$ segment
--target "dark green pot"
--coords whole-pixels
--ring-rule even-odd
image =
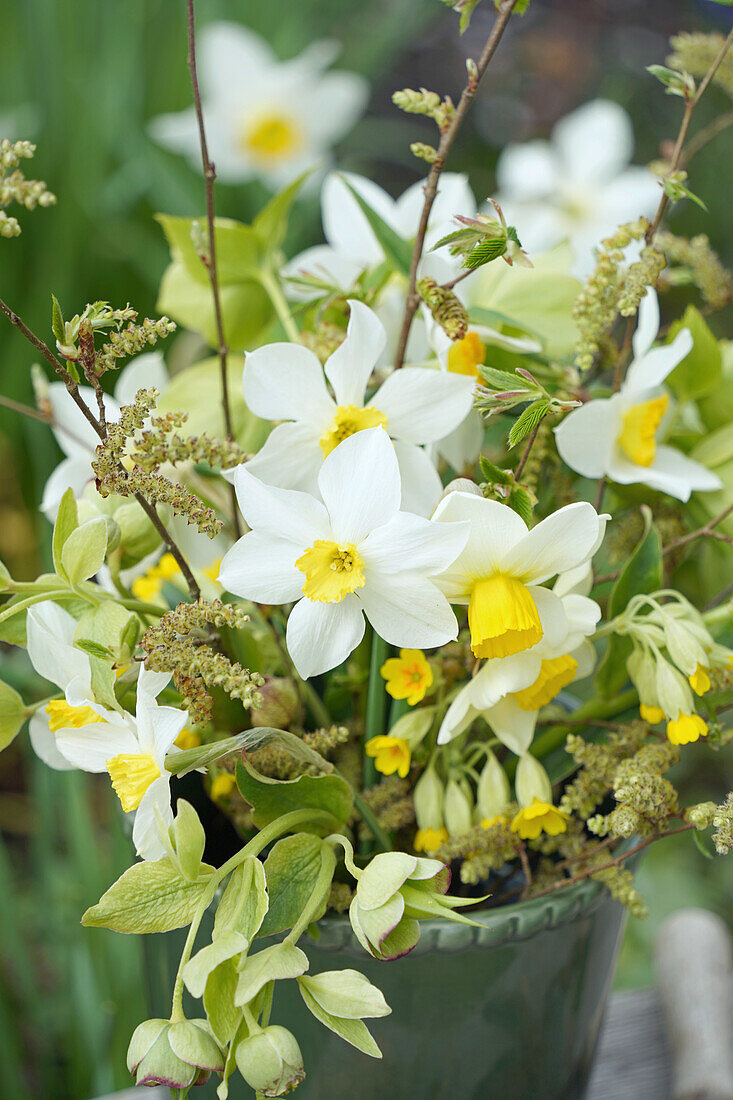
[[[271,1019],[291,1029],[301,1044],[308,1076],[297,1092],[299,1100],[434,1100],[532,1100],[578,1100],[584,1095],[612,977],[625,913],[601,885],[587,881],[537,900],[471,915],[486,925],[477,929],[437,920],[422,922],[420,942],[409,956],[391,963],[369,959],[355,940],[346,918],[321,921],[319,943],[303,942],[311,961],[311,971],[357,968],[383,991],[393,1015],[368,1023],[384,1055],[382,1062],[365,1057],[319,1024],[306,1009],[293,982],[279,983]]]

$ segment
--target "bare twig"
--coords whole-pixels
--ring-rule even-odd
[[[527,462],[538,433],[541,423],[541,421],[535,425],[530,434],[526,445],[514,474],[515,480],[518,482]]]
[[[726,508],[726,509],[703,526],[692,532],[673,540],[663,548],[662,553],[666,555],[682,547],[699,538],[709,537],[733,545],[733,540],[714,529],[733,512],[733,503]]]
[[[227,440],[233,441],[234,437],[228,386],[227,362],[229,351],[224,330],[216,255],[214,186],[216,178],[215,166],[209,157],[198,77],[196,55],[194,0],[187,0],[188,30],[188,50],[187,61],[190,72],[195,110],[198,126],[201,155],[205,184],[208,237],[208,256],[202,258],[210,277],[218,341],[217,353],[220,365],[222,405]],[[233,524],[237,537],[242,534],[234,485],[230,485]]]
[[[403,365],[412,322],[419,303],[419,298],[416,293],[417,272],[423,249],[430,215],[437,193],[439,179],[458,131],[472,103],[479,83],[499,44],[508,24],[517,0],[501,0],[498,14],[480,59],[463,90],[451,122],[442,133],[435,160],[431,167],[424,189],[425,198],[412,255],[408,291],[402,325],[396,352],[394,365],[396,370]]]

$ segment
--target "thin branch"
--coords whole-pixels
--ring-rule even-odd
[[[518,482],[527,462],[538,433],[541,423],[541,421],[535,425],[530,434],[526,445],[517,467],[514,473],[515,480]]]
[[[733,540],[714,529],[733,512],[733,503],[721,513],[699,529],[673,540],[663,548],[662,554],[666,555],[682,547],[699,538],[710,537],[733,544]]]
[[[198,77],[196,56],[194,0],[187,0],[188,51],[187,60],[190,73],[199,138],[205,185],[208,238],[208,256],[202,258],[209,274],[212,292],[217,333],[223,415],[227,439],[232,442],[234,438],[230,403],[229,399],[227,362],[229,351],[224,330],[216,255],[214,187],[216,177],[215,166],[209,157]],[[242,535],[239,514],[234,485],[230,485],[233,524],[237,538]]]
[[[685,167],[697,154],[700,150],[721,133],[733,125],[733,110],[720,115],[696,134],[684,147],[680,160],[680,166]]]
[[[442,290],[451,290],[459,283],[469,276],[473,274],[475,269],[471,268],[462,272],[453,279],[441,285]]]
[[[403,320],[394,362],[395,370],[403,366],[411,325],[420,300],[416,292],[417,272],[423,249],[430,215],[437,193],[439,179],[458,131],[473,101],[478,86],[499,44],[508,24],[517,0],[501,0],[497,17],[478,63],[462,93],[451,122],[442,133],[435,160],[428,175],[424,190],[425,197],[412,255],[408,289]]]

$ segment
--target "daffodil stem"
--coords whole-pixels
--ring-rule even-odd
[[[219,868],[213,872],[206,890],[193,917],[181,956],[174,984],[171,1013],[171,1021],[175,1022],[186,1018],[182,1008],[183,993],[183,969],[190,958],[201,921],[221,882],[248,857],[257,855],[274,840],[302,824],[321,821],[328,823],[332,822],[332,815],[325,812],[312,809],[293,810],[283,815],[258,832],[246,845]]]
[[[380,670],[387,657],[388,645],[376,632],[372,631],[370,666],[366,711],[364,738],[365,746],[372,738],[385,733],[385,718],[387,698],[383,679]],[[363,752],[363,782],[365,788],[373,786],[377,775],[374,761]]]
[[[300,342],[300,334],[278,280],[276,276],[269,271],[261,271],[260,276],[260,281],[269,298],[290,341],[296,344]]]

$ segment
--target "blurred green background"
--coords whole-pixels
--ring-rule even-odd
[[[151,316],[168,252],[154,212],[194,215],[203,212],[203,181],[183,160],[162,151],[145,134],[149,117],[189,106],[190,96],[185,57],[185,0],[0,0],[0,131],[39,142],[33,169],[59,196],[58,206],[22,218],[23,236],[0,249],[0,294],[45,338],[50,340],[50,292],[56,293],[67,317],[99,297]],[[148,988],[155,984],[155,943],[148,960],[139,941],[79,927],[79,915],[131,861],[132,849],[122,833],[108,787],[83,774],[53,773],[34,759],[23,739],[0,757],[0,1070],[6,1096],[83,1100],[129,1083],[123,1059],[130,1032],[146,1012]],[[491,194],[496,157],[503,143],[545,135],[558,118],[586,100],[602,94],[623,104],[633,116],[640,164],[658,155],[660,142],[677,133],[679,101],[665,96],[643,67],[664,61],[668,36],[679,29],[728,29],[731,10],[702,0],[535,0],[504,42],[456,148],[450,168],[468,172],[478,199]],[[239,21],[265,36],[280,57],[289,57],[316,38],[336,38],[344,47],[336,66],[365,74],[373,87],[368,113],[336,151],[337,164],[369,175],[396,195],[420,176],[421,165],[409,154],[409,141],[433,139],[427,123],[398,113],[389,101],[394,88],[423,86],[454,94],[462,87],[465,57],[479,52],[491,21],[490,4],[481,4],[464,39],[458,38],[455,16],[434,0],[197,0],[199,24],[220,18]],[[0,410],[0,555],[17,577],[33,577],[48,559],[49,526],[33,509],[60,453],[45,427]],[[652,981],[650,946],[656,926],[666,913],[685,904],[704,904],[733,918],[733,864],[706,860],[685,835],[649,852],[638,878],[653,915],[629,926],[617,981],[627,987]],[[691,186],[708,203],[709,215],[690,204],[673,212],[672,225],[682,233],[706,232],[728,265],[733,261],[733,209],[725,184],[733,167],[733,130],[694,160]],[[0,391],[31,404],[30,350],[13,330],[0,330]],[[718,759],[701,746],[680,781],[691,798],[723,796],[727,788]],[[218,189],[217,211],[248,222],[267,196],[264,187],[255,183]],[[320,239],[318,203],[315,195],[298,205],[286,247],[290,254]],[[32,682],[23,653],[3,654],[3,675],[29,694]],[[695,127],[725,107],[722,95],[714,88],[700,108]],[[176,363],[175,340],[168,357]]]

